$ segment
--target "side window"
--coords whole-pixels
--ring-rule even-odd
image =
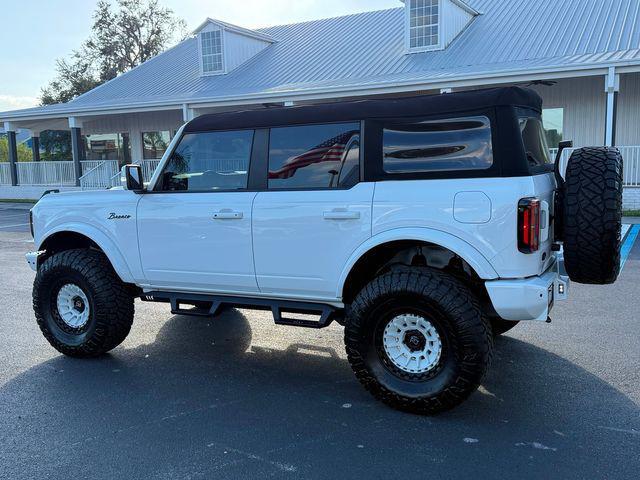
[[[383,132],[383,168],[386,173],[404,173],[473,170],[482,170],[490,168],[493,163],[490,120],[486,117],[481,116],[410,123],[387,124]]]
[[[269,157],[268,189],[323,188],[351,187],[359,181],[360,123],[346,123],[275,128],[271,129]]]
[[[165,191],[199,191],[234,190],[247,189],[248,173],[254,134],[253,130],[240,131],[208,132],[188,134],[184,135],[163,170],[158,190]]]

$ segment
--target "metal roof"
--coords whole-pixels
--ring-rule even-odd
[[[0,115],[2,119],[69,114],[120,108],[223,102],[233,100],[292,98],[307,93],[355,92],[385,86],[418,85],[464,79],[479,79],[519,73],[569,70],[618,64],[640,65],[640,1],[634,0],[466,0],[469,6],[480,13],[462,33],[444,50],[406,55],[404,48],[404,8],[398,8],[273,27],[257,30],[277,41],[227,75],[200,76],[196,38],[190,38],[134,69],[66,104],[17,111]]]

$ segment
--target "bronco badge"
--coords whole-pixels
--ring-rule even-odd
[[[107,218],[108,220],[119,219],[127,219],[131,218],[131,215],[125,214],[124,215],[118,214],[111,212]]]

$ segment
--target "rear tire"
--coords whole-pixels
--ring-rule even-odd
[[[464,285],[452,277],[439,271],[427,268],[407,267],[393,270],[376,278],[359,293],[347,311],[345,341],[348,359],[358,379],[373,396],[396,409],[421,414],[434,414],[453,408],[465,400],[480,384],[491,361],[493,342],[490,324],[482,313],[477,299]]]
[[[38,270],[33,289],[33,305],[37,322],[44,336],[55,349],[66,355],[76,357],[94,357],[108,352],[123,342],[130,330],[134,315],[134,299],[127,287],[116,274],[105,255],[99,251],[84,249],[76,249],[55,254],[46,260]]]
[[[586,284],[609,284],[616,281],[620,268],[623,168],[623,160],[617,148],[581,148],[572,153],[567,167],[564,196],[563,222],[564,226],[564,257],[567,273],[573,281]]]

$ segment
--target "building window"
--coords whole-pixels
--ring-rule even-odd
[[[224,70],[222,36],[222,30],[215,30],[200,33],[201,39],[202,65],[203,73],[207,74],[220,73]]]
[[[552,108],[550,109],[543,109],[542,117],[544,129],[546,133],[547,143],[550,148],[558,148],[559,144],[563,139],[563,132],[564,112],[564,108]]]
[[[86,160],[117,160],[122,165],[131,162],[131,151],[128,133],[118,133],[116,134],[94,134],[85,136],[85,146]]]
[[[184,135],[163,170],[160,183],[159,190],[166,191],[196,191],[200,192],[241,190],[247,188],[249,166],[254,134],[253,130],[241,131],[205,132]]]
[[[349,188],[359,181],[360,123],[346,123],[275,128],[271,130],[269,160],[268,185],[270,189],[295,189],[314,188],[318,189],[335,188]]]
[[[440,11],[439,0],[409,0],[409,47],[413,50],[426,50],[438,48],[439,44],[439,29]]]
[[[467,118],[450,119],[412,123],[395,124],[385,126],[383,134],[383,168],[386,173],[405,173],[474,170],[482,170],[490,168],[493,163],[490,120],[486,117],[469,117]]]
[[[161,131],[159,132],[146,132],[142,133],[143,145],[144,148],[143,155],[144,160],[150,160],[161,159],[169,145],[170,141],[170,131]]]

